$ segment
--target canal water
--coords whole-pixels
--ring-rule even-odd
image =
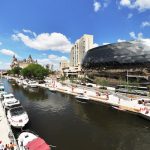
[[[124,112],[121,112],[113,109],[109,106],[93,103],[83,104],[76,101],[74,97],[64,94],[57,92],[55,93],[51,92],[47,89],[40,88],[34,89],[24,88],[13,83],[8,82],[6,79],[3,79],[5,86],[6,91],[14,94],[16,98],[20,100],[22,104],[28,113],[30,121],[26,128],[32,130],[45,139],[47,143],[57,146],[52,150],[117,150],[150,150],[150,122],[138,116]],[[15,132],[19,132],[17,129]]]

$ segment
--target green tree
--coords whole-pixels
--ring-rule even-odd
[[[66,78],[65,76],[61,76],[60,79],[60,81],[64,82]]]
[[[9,73],[13,74],[14,75],[20,75],[21,73],[22,68],[18,67],[14,67],[12,70],[11,69]]]
[[[107,79],[103,79],[101,82],[101,84],[103,87],[104,88],[106,86],[108,86],[108,80]]]
[[[12,70],[8,70],[7,73],[9,75],[13,74],[12,73]]]
[[[22,69],[21,74],[25,77],[30,78],[37,79],[41,80],[45,78],[44,77],[48,75],[49,73],[48,69],[46,69],[40,65],[38,64],[31,64],[26,67],[27,68]]]

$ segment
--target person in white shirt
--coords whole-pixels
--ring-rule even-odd
[[[4,148],[4,144],[3,146],[2,141],[0,141],[0,150],[3,150]]]

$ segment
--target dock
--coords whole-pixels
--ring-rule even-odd
[[[0,101],[0,141],[2,141],[2,143],[5,147],[6,144],[10,144],[10,142],[11,142],[16,145],[15,150],[18,150],[17,144],[13,133],[10,126],[8,122],[5,114],[5,110],[4,110],[2,105]]]

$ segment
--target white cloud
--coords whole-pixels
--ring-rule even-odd
[[[132,39],[136,39],[138,37],[136,37],[134,32],[130,32],[129,34]]]
[[[14,34],[11,36],[14,41],[19,41],[19,37],[15,34]]]
[[[94,10],[96,12],[98,12],[99,11],[101,7],[101,3],[95,0],[93,4]]]
[[[130,19],[134,16],[133,15],[132,13],[129,13],[127,18]]]
[[[142,40],[143,38],[143,33],[141,33],[141,32],[136,35],[134,32],[130,32],[129,34],[132,39],[137,40]]]
[[[133,33],[134,37],[133,35],[135,41],[136,40],[140,41],[145,45],[149,47],[150,47],[150,38],[145,38],[143,37],[143,33],[141,33],[141,32],[137,34],[137,37],[134,32],[130,32]],[[130,34],[130,36],[131,36],[131,35]]]
[[[41,59],[37,59],[38,63],[42,64],[40,65],[53,64],[54,66],[55,71],[57,69],[59,69],[59,65],[61,60],[65,60],[69,61],[69,59],[65,56],[61,56],[50,54],[52,55],[48,55],[48,58]]]
[[[23,29],[22,31],[25,33],[29,33],[35,37],[37,36],[36,33],[31,31],[32,30]]]
[[[1,45],[4,43],[0,42],[0,46]]]
[[[2,62],[0,62],[0,69],[5,70],[10,69],[10,63]]]
[[[33,34],[35,36],[33,37],[32,37],[23,33],[20,32],[20,33],[13,34],[12,37],[14,40],[18,40],[22,41],[25,45],[31,48],[39,50],[50,50],[64,52],[69,52],[72,46],[72,45],[68,38],[64,35],[63,34],[54,32],[55,33],[42,33],[38,35],[34,34],[35,33],[29,30],[25,30],[24,28],[24,30],[26,33],[29,32]]]
[[[128,8],[131,4],[130,0],[121,0],[120,3],[120,5],[124,6],[128,6]]]
[[[143,43],[148,46],[150,47],[150,39],[142,39]]]
[[[147,10],[149,10],[150,8],[150,0],[121,0],[120,3],[121,6],[130,8],[131,9],[137,9],[141,12]]]
[[[141,11],[147,10],[150,9],[150,0],[136,0],[134,6],[135,4],[135,7],[139,9]]]
[[[101,44],[103,45],[107,45],[111,43],[106,42],[104,43]]]
[[[0,52],[1,53],[5,55],[11,56],[16,55],[14,56],[19,57],[14,51],[6,49],[1,49]]]
[[[141,33],[138,33],[137,39],[139,40],[143,39],[143,33],[139,32]]]
[[[98,47],[100,45],[96,43],[94,43],[93,46],[93,48]]]
[[[38,63],[42,65],[50,64],[51,62],[48,58],[44,58],[42,59],[37,59]]]
[[[118,38],[117,42],[125,42],[127,40],[119,39]]]
[[[48,55],[48,57],[49,59],[55,61],[53,62],[63,60],[68,60],[68,58],[64,56],[59,56],[51,54],[52,55]]]
[[[150,27],[150,21],[146,21],[142,22],[141,26],[144,27]]]

